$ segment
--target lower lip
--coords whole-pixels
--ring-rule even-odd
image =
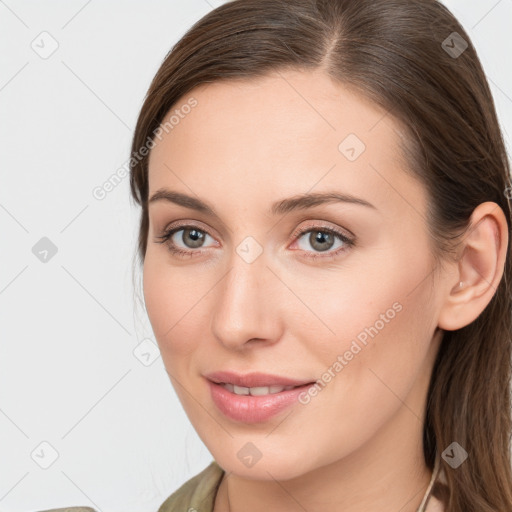
[[[305,392],[315,383],[311,383],[288,390],[262,396],[238,395],[227,390],[221,385],[208,380],[208,384],[210,388],[212,400],[218,408],[224,415],[233,420],[246,423],[256,423],[266,421],[290,406],[297,402],[300,394]]]

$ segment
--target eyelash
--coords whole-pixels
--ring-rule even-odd
[[[304,257],[309,258],[314,260],[319,259],[332,259],[336,257],[340,254],[348,250],[355,245],[355,240],[349,238],[343,233],[335,228],[318,225],[319,226],[311,226],[307,228],[297,229],[292,235],[294,239],[299,238],[306,233],[315,232],[328,233],[339,239],[346,245],[331,252],[327,252],[322,255],[315,253],[312,254],[306,251]],[[178,248],[173,243],[167,243],[175,233],[186,228],[190,228],[211,236],[207,231],[192,224],[184,224],[167,229],[161,236],[156,237],[158,243],[162,244],[166,243],[168,250],[173,254],[180,257],[193,257],[197,253],[201,254],[202,250],[185,250]]]

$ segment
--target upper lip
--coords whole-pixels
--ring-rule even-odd
[[[203,375],[209,380],[216,383],[229,383],[237,386],[246,387],[267,387],[275,385],[282,386],[299,386],[311,383],[313,381],[303,380],[299,380],[277,375],[254,372],[255,373],[239,374],[228,371],[218,371]]]

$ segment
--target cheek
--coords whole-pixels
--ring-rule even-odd
[[[169,362],[179,359],[172,356],[184,357],[194,352],[202,340],[198,331],[204,326],[199,326],[197,314],[201,307],[200,300],[202,296],[194,286],[194,277],[189,275],[181,269],[173,268],[158,260],[158,256],[147,254],[144,265],[143,280],[144,299],[149,319],[165,365]]]
[[[318,376],[321,383],[319,392],[306,404],[301,419],[301,431],[318,431],[320,424],[326,441],[325,448],[338,456],[345,450],[349,451],[367,441],[400,410],[414,422],[414,415],[421,416],[421,409],[415,393],[410,394],[415,382],[422,372],[431,339],[430,328],[430,312],[428,306],[429,284],[424,283],[410,293],[417,283],[416,275],[413,270],[409,276],[404,274],[388,276],[377,290],[370,285],[372,276],[359,279],[359,287],[353,286],[346,279],[344,289],[346,293],[340,293],[340,286],[331,293],[323,293],[323,319],[336,334],[323,335],[316,343],[309,343],[309,350],[321,363],[316,365],[323,373]]]
[[[310,347],[323,363],[325,372],[320,378],[330,392],[319,391],[319,395],[330,396],[342,406],[343,414],[347,414],[349,409],[354,418],[360,416],[362,421],[370,416],[384,414],[386,408],[398,407],[411,389],[425,362],[434,329],[434,313],[430,293],[430,281],[420,279],[428,274],[428,262],[416,262],[416,268],[405,267],[395,260],[393,264],[387,266],[385,275],[374,275],[372,270],[362,273],[353,272],[349,279],[345,279],[343,287],[331,285],[330,289],[325,288],[321,298],[322,302],[321,317],[335,334],[322,335],[323,342]]]

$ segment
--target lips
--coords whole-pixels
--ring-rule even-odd
[[[218,371],[203,375],[210,381],[219,384],[230,384],[234,386],[247,388],[278,387],[276,386],[289,387],[297,387],[312,383],[315,380],[301,380],[272,374],[268,374],[256,372],[244,374],[239,374],[228,371]]]
[[[238,422],[249,424],[265,422],[269,420],[289,407],[296,406],[299,402],[299,396],[308,390],[313,384],[307,384],[270,394],[253,395],[251,392],[249,395],[235,393],[226,388],[230,384],[215,383],[211,380],[205,379],[208,385],[211,398],[218,411],[231,420]],[[262,388],[252,388],[241,387],[242,390],[264,389]]]

